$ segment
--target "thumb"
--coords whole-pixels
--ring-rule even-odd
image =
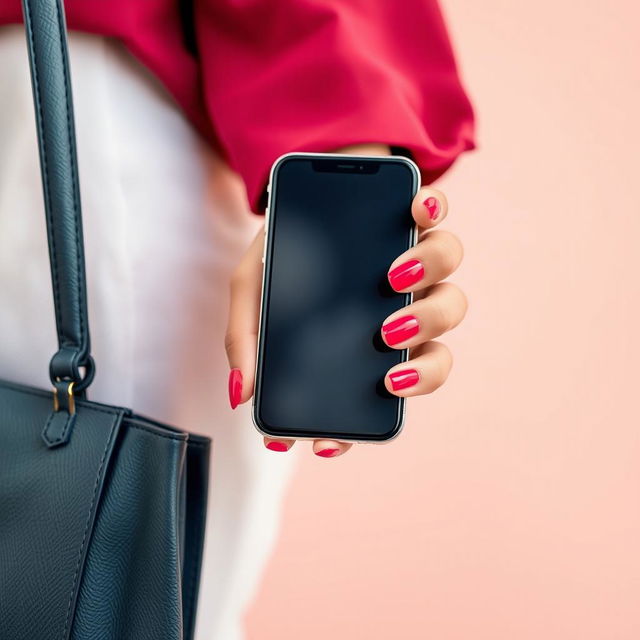
[[[228,321],[225,339],[225,345],[228,361],[231,369],[229,377],[229,399],[232,408],[250,399],[253,393],[254,386],[256,351],[263,266],[262,260],[264,241],[264,230],[261,228],[231,276],[230,287],[230,303]]]

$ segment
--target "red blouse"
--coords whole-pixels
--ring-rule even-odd
[[[441,175],[462,151],[473,148],[473,112],[460,82],[437,0],[194,0],[196,57],[185,46],[177,0],[65,0],[68,28],[118,37],[138,59],[156,74],[197,128],[222,150],[232,167],[243,176],[253,210],[261,209],[261,199],[271,165],[280,154],[296,150],[328,151],[351,144],[376,142],[406,149],[421,168],[425,183]],[[22,22],[20,0],[1,0],[0,23]]]

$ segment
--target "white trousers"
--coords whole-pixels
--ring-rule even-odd
[[[255,233],[260,221],[248,211],[239,180],[197,135],[157,81],[120,44],[99,36],[71,33],[70,46],[85,241],[91,340],[98,371],[88,394],[89,399],[128,406],[139,412],[188,430],[210,435],[214,438],[207,539],[199,611],[197,640],[236,640],[242,638],[242,616],[254,593],[277,532],[283,492],[294,466],[295,454],[279,455],[265,449],[244,405],[232,412],[227,399],[228,368],[223,348],[230,271]],[[32,100],[23,30],[20,26],[0,27],[0,377],[49,389],[48,362],[57,347]]]

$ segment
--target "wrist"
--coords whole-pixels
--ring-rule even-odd
[[[365,144],[350,145],[338,149],[335,153],[341,153],[354,155],[383,156],[391,155],[391,151],[388,145],[377,143],[367,143]]]

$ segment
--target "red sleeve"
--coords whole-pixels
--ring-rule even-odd
[[[462,151],[473,148],[473,112],[460,83],[446,29],[436,0],[198,0],[196,7],[197,40],[202,64],[205,100],[209,114],[230,163],[244,178],[252,208],[258,211],[272,162],[281,154],[292,151],[330,151],[346,145],[362,143],[384,143],[407,150],[420,167],[426,184],[442,174]]]

